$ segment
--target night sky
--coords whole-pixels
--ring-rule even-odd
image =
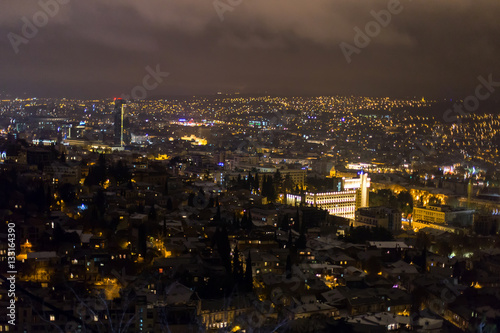
[[[369,45],[352,55],[352,62],[348,64],[339,46],[342,41],[354,45],[355,27],[364,30],[367,23],[374,20],[370,12],[386,9],[391,1],[285,0],[219,0],[219,4],[233,3],[232,11],[224,11],[222,21],[211,0],[67,0],[39,31],[19,45],[17,55],[9,40],[9,32],[22,37],[23,17],[33,23],[33,16],[43,19],[41,3],[56,0],[30,1],[0,1],[0,90],[18,96],[100,98],[129,93],[134,86],[141,85],[148,66],[170,73],[158,87],[148,93],[149,97],[230,92],[297,95],[342,94],[401,97],[406,96],[451,97],[473,95],[479,74],[485,77],[492,73],[494,81],[500,81],[500,2],[496,0],[401,0],[401,12],[392,16],[388,25],[372,38]]]

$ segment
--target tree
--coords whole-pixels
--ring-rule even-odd
[[[254,179],[253,187],[255,191],[256,192],[258,193],[259,192],[260,182],[259,175],[260,174],[256,173]]]
[[[360,243],[364,243],[367,241],[390,241],[394,239],[390,231],[382,227],[376,227],[372,228],[366,227],[356,227],[349,230],[347,235],[345,239],[348,242],[360,244]]]
[[[132,177],[132,176],[128,168],[125,163],[121,160],[118,161],[118,162],[110,167],[110,174],[115,178],[117,185],[119,185],[131,181]]]
[[[300,217],[299,207],[297,207],[296,210],[296,214],[295,218],[294,223],[298,225],[301,225],[301,226],[304,225],[304,227],[300,229],[302,230],[305,229],[305,224],[303,223],[301,224]]]
[[[217,206],[216,210],[216,214],[214,218],[214,221],[218,223],[221,222],[221,211],[220,206]]]
[[[236,284],[242,282],[243,277],[243,273],[241,261],[240,260],[238,247],[236,246],[233,253],[233,278]]]
[[[155,222],[157,218],[157,214],[154,202],[151,206],[150,210],[148,214],[148,220],[152,222]]]
[[[306,244],[307,242],[306,237],[304,233],[301,233],[297,240],[296,241],[295,246],[296,244],[297,249],[304,249],[306,248]]]
[[[290,230],[289,229],[289,218],[288,214],[285,214],[282,219],[280,225],[281,230],[286,231]]]
[[[137,209],[137,213],[144,214],[145,210],[145,208],[143,204],[141,203],[137,206],[136,211]]]
[[[423,273],[427,272],[427,249],[423,247],[421,255],[414,259],[417,266],[421,267],[421,272]]]
[[[89,173],[85,180],[84,184],[87,186],[98,185],[102,185],[106,179],[107,169],[106,164],[106,160],[104,154],[100,154],[99,157],[97,165],[90,168]]]
[[[279,169],[277,169],[273,176],[273,180],[276,185],[280,186],[282,181],[282,177],[280,172]]]
[[[94,194],[93,203],[94,205],[97,209],[101,217],[104,215],[106,207],[106,197],[103,190],[100,187],[99,189],[95,195]]]
[[[190,193],[188,197],[188,206],[193,207],[194,205],[194,201],[195,195],[194,193]]]
[[[250,190],[251,191],[253,187],[254,183],[254,179],[250,171],[249,173],[248,171],[248,175],[246,181],[246,188]]]
[[[285,200],[288,193],[292,191],[294,187],[294,183],[292,179],[291,178],[290,174],[286,174],[285,178],[283,182],[283,187]]]
[[[244,287],[245,291],[250,292],[253,290],[253,276],[252,265],[251,254],[249,250],[248,258],[246,260],[246,266],[244,280]]]
[[[235,212],[233,215],[233,227],[235,230],[239,230],[240,228],[240,222]]]
[[[138,253],[145,257],[147,250],[147,243],[146,238],[147,240],[147,235],[146,226],[143,224],[141,224],[138,228]]]
[[[265,176],[263,183],[262,190],[262,196],[267,197],[267,199],[271,202],[275,201],[277,196],[275,186],[273,182],[273,179],[269,176]]]
[[[231,250],[226,227],[224,225],[221,230],[217,227],[214,237],[214,242],[222,262],[228,273],[231,273],[231,263],[230,254]]]
[[[164,190],[164,195],[169,195],[169,179],[168,174],[165,181]]]
[[[440,198],[439,200],[439,198],[435,196],[431,196],[429,199],[428,204],[431,205],[441,205],[442,203]]]
[[[363,266],[365,270],[366,270],[368,275],[374,276],[378,274],[381,270],[381,264],[379,259],[374,257],[369,258],[366,262],[364,262]]]
[[[53,243],[56,249],[60,246],[64,239],[64,236],[65,232],[62,228],[59,223],[55,223],[53,234]]]
[[[402,191],[397,195],[397,199],[399,207],[398,207],[405,215],[406,216],[411,213],[412,213],[413,209],[413,198],[409,191]]]
[[[293,244],[293,239],[291,229],[288,233],[288,240],[286,245],[289,249],[293,247],[294,243]]]
[[[248,211],[248,215],[247,230],[250,231],[251,231],[253,227],[253,223],[252,220],[253,222],[252,216],[250,211]]]
[[[65,203],[65,204],[69,205],[73,203],[76,197],[76,195],[75,186],[69,183],[64,183],[59,187],[58,191],[61,198]]]
[[[286,262],[286,266],[285,270],[286,274],[286,278],[289,279],[292,277],[292,262],[290,254],[287,257]]]
[[[240,225],[242,229],[246,229],[247,228],[248,220],[246,212],[245,214],[244,212]]]
[[[448,257],[453,251],[453,249],[449,242],[448,242],[444,240],[437,242],[437,252],[441,255]]]
[[[416,247],[419,249],[427,249],[431,245],[431,241],[427,233],[421,231],[417,233],[416,238]]]
[[[383,206],[393,208],[399,208],[397,197],[395,196],[394,195],[392,191],[388,189],[382,189],[375,192],[370,193],[369,201],[370,201],[369,205],[372,206]]]

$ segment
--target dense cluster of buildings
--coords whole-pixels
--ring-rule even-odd
[[[219,97],[185,100],[133,101],[9,100],[1,103],[0,144],[0,237],[7,238],[9,224],[15,226],[16,244],[15,302],[16,326],[10,325],[8,316],[0,315],[0,332],[177,332],[204,331],[261,332],[396,331],[440,332],[496,330],[500,319],[499,179],[494,157],[482,153],[492,148],[484,135],[474,158],[463,159],[470,151],[471,122],[497,127],[497,116],[487,115],[441,129],[445,134],[433,144],[434,149],[446,149],[452,139],[460,154],[431,155],[424,160],[412,159],[414,147],[403,142],[406,134],[411,140],[427,136],[436,120],[421,116],[410,116],[404,109],[420,110],[432,107],[432,102],[357,98],[246,98]],[[7,268],[2,265],[0,306],[6,307],[10,301]],[[0,242],[0,262],[5,266],[10,255],[5,241]]]

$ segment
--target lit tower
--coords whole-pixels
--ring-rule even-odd
[[[362,171],[361,170],[360,179],[360,187],[357,191],[356,209],[366,207],[370,206],[369,205],[369,194],[368,189],[369,185],[368,180],[368,174]]]
[[[471,200],[473,188],[472,185],[472,178],[469,178],[467,189],[467,208],[470,209],[471,205]]]
[[[114,143],[119,146],[123,148],[124,138],[124,122],[125,104],[126,104],[125,100],[121,99],[122,98],[118,98],[116,99],[115,99],[114,122]]]

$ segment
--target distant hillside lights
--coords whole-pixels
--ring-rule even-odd
[[[44,1],[42,0],[37,3],[42,8],[33,15],[31,20],[25,16],[20,19],[24,23],[21,29],[22,36],[13,32],[9,32],[7,36],[16,55],[19,53],[19,46],[22,44],[28,44],[30,40],[36,37],[39,31],[39,29],[47,25],[49,21],[49,18],[53,18],[59,13],[60,5],[65,5],[69,3],[69,0],[48,0]]]
[[[181,137],[181,140],[191,142],[192,145],[196,145],[201,146],[207,145],[207,140],[202,138],[197,137],[194,135],[190,135],[192,136],[185,136]]]

